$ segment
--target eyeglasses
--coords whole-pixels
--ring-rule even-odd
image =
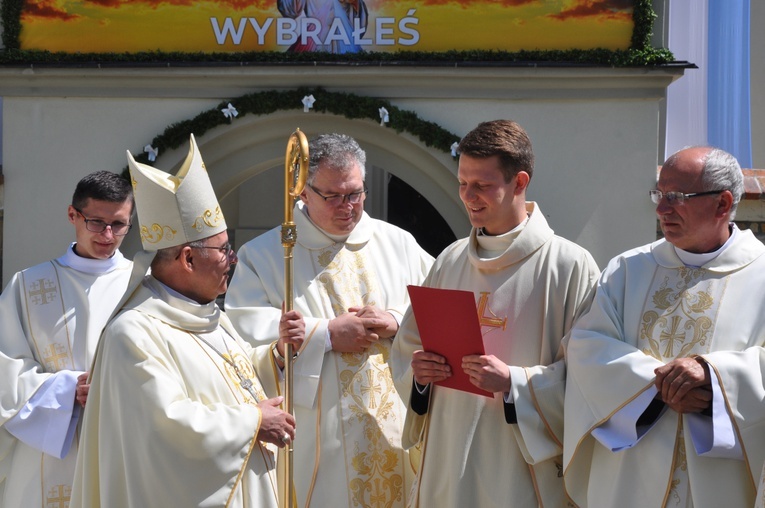
[[[324,195],[311,185],[307,184],[309,188],[331,206],[337,206],[343,204],[347,201],[352,204],[358,204],[362,198],[368,191],[365,187],[363,190],[347,194],[338,194],[327,196]]]
[[[78,209],[73,207],[77,213],[81,215],[84,221],[87,230],[96,233],[101,233],[105,231],[108,226],[111,230],[112,234],[116,236],[123,236],[127,234],[132,227],[132,224],[119,222],[108,223],[99,219],[89,219]]]
[[[230,243],[226,243],[225,245],[219,247],[213,246],[204,246],[188,245],[192,248],[207,249],[212,249],[217,250],[223,254],[226,258],[230,258],[234,252],[234,250]]]
[[[725,190],[719,190],[691,193],[685,193],[674,191],[664,193],[664,192],[657,190],[652,190],[648,192],[653,203],[658,205],[662,198],[666,198],[668,205],[681,205],[689,198],[723,193]]]

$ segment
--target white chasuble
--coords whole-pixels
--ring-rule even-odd
[[[421,466],[409,502],[410,506],[424,508],[462,508],[467,506],[550,507],[565,506],[562,475],[563,403],[565,367],[562,357],[561,341],[585,303],[598,274],[596,263],[585,249],[555,235],[535,203],[527,203],[529,222],[508,241],[503,250],[490,257],[481,255],[476,231],[451,245],[438,258],[423,285],[440,288],[468,290],[474,292],[486,354],[495,356],[509,366],[517,423],[508,424],[505,418],[503,392],[487,397],[432,385],[427,414],[420,416],[409,408],[404,431],[404,446],[422,446]],[[394,342],[391,365],[398,390],[408,401],[413,379],[410,364],[413,352],[422,348],[415,317],[408,311]]]
[[[152,506],[258,508],[277,508],[276,447],[256,440],[262,419],[257,403],[276,392],[275,384],[262,381],[252,365],[259,353],[237,335],[230,323],[214,302],[204,305],[179,298],[150,276],[106,329],[94,362],[93,379],[82,427],[82,437],[72,497],[72,506],[144,508]]]
[[[613,259],[602,275],[591,310],[576,325],[568,345],[568,377],[566,399],[565,470],[567,491],[579,506],[684,507],[752,506],[765,450],[765,387],[762,374],[765,363],[765,247],[748,231],[739,232],[730,247],[699,269],[683,265],[671,244],[663,240],[631,251]],[[633,446],[614,453],[590,434],[653,385],[656,368],[676,358],[703,356],[720,388],[719,416],[729,421],[742,452],[740,459],[705,456],[706,450],[697,451],[692,421],[668,408]],[[713,426],[711,418],[693,415],[708,420],[707,426],[715,433],[722,429]]]
[[[102,330],[128,287],[132,264],[117,251],[111,259],[103,260],[79,258],[71,247],[58,259],[29,268],[15,275],[0,297],[0,374],[4,388],[0,397],[0,423],[23,431],[25,442],[19,441],[4,428],[0,428],[0,473],[7,471],[4,486],[0,491],[0,505],[6,508],[36,506],[66,506],[70,499],[78,446],[78,436],[66,437],[73,433],[74,397],[77,374],[88,370]],[[46,413],[45,423],[26,431],[21,417],[30,421],[32,414]],[[44,454],[43,449],[57,455]],[[73,439],[67,448],[68,439]]]
[[[294,486],[299,507],[403,507],[414,472],[409,456],[401,447],[401,431],[405,416],[404,406],[394,387],[388,364],[392,339],[382,339],[363,353],[340,353],[325,351],[329,319],[347,312],[349,308],[373,305],[391,313],[399,320],[408,306],[407,284],[421,284],[432,261],[407,232],[365,215],[344,243],[336,243],[314,226],[299,203],[296,209],[297,241],[294,252],[294,306],[306,320],[306,340],[294,365],[294,391],[297,434],[294,446]],[[284,293],[283,253],[278,230],[273,230],[248,243],[239,251],[239,261],[226,298],[226,312],[242,336],[256,344],[269,344],[278,339],[278,325]]]

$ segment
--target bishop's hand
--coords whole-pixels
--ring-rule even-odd
[[[281,448],[295,438],[295,417],[279,408],[283,401],[283,396],[273,398],[259,402],[258,406],[261,411],[261,424],[256,438],[260,441],[273,444]],[[287,435],[290,439],[285,439]]]

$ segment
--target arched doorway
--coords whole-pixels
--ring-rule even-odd
[[[367,184],[370,190],[365,209],[373,217],[388,221],[410,231],[433,256],[455,239],[466,235],[470,228],[469,221],[457,194],[456,163],[448,154],[426,147],[416,137],[399,133],[367,120],[354,120],[334,115],[315,113],[278,112],[266,117],[246,117],[227,126],[215,129],[196,139],[226,218],[233,243],[237,248],[250,239],[280,224],[283,220],[283,178],[285,149],[288,137],[298,127],[310,138],[324,132],[341,132],[353,136],[367,153]],[[171,172],[176,172],[187,152],[188,144],[163,155],[160,162],[163,168],[173,163]]]

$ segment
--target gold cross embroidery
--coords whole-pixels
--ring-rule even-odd
[[[478,304],[478,315],[481,326],[487,326],[495,328],[500,328],[504,331],[506,329],[507,321],[507,317],[503,318],[497,317],[488,307],[489,292],[481,292]],[[486,316],[487,309],[492,316]]]
[[[387,505],[387,497],[385,489],[380,487],[380,478],[376,478],[374,481],[374,488],[370,495],[369,501],[371,506],[382,507]]]
[[[57,293],[57,289],[55,285],[52,281],[45,279],[40,279],[32,283],[31,288],[28,294],[31,301],[37,305],[44,305],[53,301],[54,298]],[[47,297],[50,292],[54,296]]]
[[[683,344],[686,335],[684,331],[679,330],[681,322],[681,316],[671,316],[670,321],[670,326],[660,333],[660,341],[667,343],[663,354],[665,358],[674,358],[674,353],[673,352],[675,343]]]
[[[47,506],[53,508],[67,508],[69,504],[71,491],[67,485],[58,485],[49,489],[46,501]]]
[[[42,359],[50,372],[57,372],[67,366],[69,359],[68,355],[64,349],[64,348],[56,344],[50,344],[46,351],[49,353]]]
[[[366,371],[366,373],[368,384],[362,384],[360,388],[362,395],[369,395],[369,409],[374,409],[376,406],[376,396],[381,394],[381,387],[374,382],[374,376],[375,374],[371,369]]]

